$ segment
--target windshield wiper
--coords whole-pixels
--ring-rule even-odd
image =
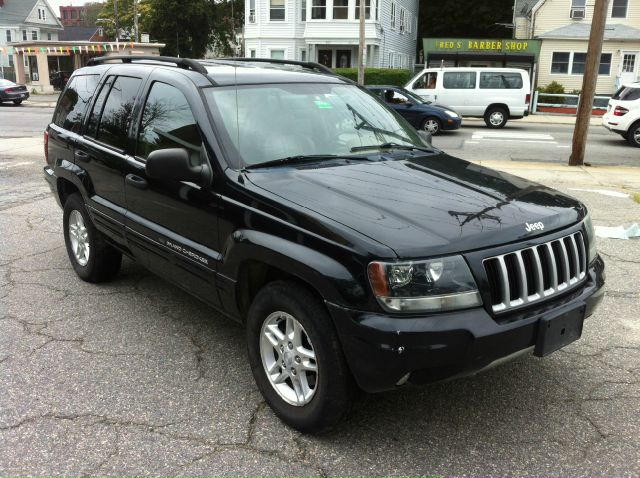
[[[345,155],[341,156],[333,154],[320,154],[316,155],[297,155],[264,162],[245,166],[242,170],[250,170],[296,164],[300,164],[317,161],[337,159],[354,160],[369,160],[369,158],[362,156],[353,156]]]
[[[401,145],[396,143],[390,142],[386,143],[378,144],[374,145],[356,146],[351,148],[351,152],[364,151],[364,150],[377,149],[383,150],[387,149],[414,150],[432,153],[436,152],[432,149],[422,147],[407,145]]]

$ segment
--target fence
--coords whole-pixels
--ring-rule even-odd
[[[576,114],[578,105],[579,105],[581,96],[580,94],[553,94],[536,91],[533,96],[532,113],[571,114]],[[606,112],[608,103],[610,96],[595,96],[592,114],[597,115],[601,115]]]

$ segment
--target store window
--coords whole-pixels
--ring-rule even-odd
[[[348,12],[349,0],[333,0],[333,19],[344,20],[348,19]]]
[[[476,72],[445,72],[443,78],[443,87],[446,89],[475,89],[476,85]]]
[[[626,18],[627,16],[628,4],[628,0],[613,0],[612,11],[611,18]]]
[[[285,21],[285,0],[270,0],[270,21]]]
[[[365,19],[370,19],[371,17],[371,0],[366,0],[365,3]],[[358,19],[360,18],[360,0],[356,0],[355,9],[355,18]]]
[[[569,71],[570,53],[566,52],[554,52],[552,57],[551,72],[553,74],[567,74]]]
[[[312,4],[311,19],[326,19],[326,0],[312,0]]]

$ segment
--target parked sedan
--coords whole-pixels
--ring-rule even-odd
[[[0,103],[4,102],[13,101],[14,104],[19,105],[26,99],[30,96],[26,86],[22,85],[18,85],[12,81],[4,79],[0,79]]]
[[[366,87],[376,94],[386,103],[393,108],[411,124],[417,129],[421,129],[428,132],[432,135],[436,135],[445,130],[454,130],[460,128],[462,122],[460,115],[452,109],[442,106],[430,104],[417,95],[401,87],[375,85]]]

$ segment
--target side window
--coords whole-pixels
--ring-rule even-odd
[[[80,76],[76,76],[67,87],[59,102],[58,107],[54,116],[54,123],[59,126],[65,129],[76,133],[80,131],[82,122],[82,117],[93,95],[99,79],[99,75],[84,75]]]
[[[406,104],[410,103],[409,99],[397,91],[390,89],[384,91],[384,98],[386,103],[393,104]]]
[[[521,89],[523,86],[522,74],[517,73],[482,72],[480,75],[480,89]]]
[[[106,97],[109,91],[114,78],[113,76],[109,76],[103,84],[102,88],[101,88],[93,107],[88,123],[86,130],[87,135],[95,137],[100,118]]]
[[[137,148],[137,155],[145,158],[155,150],[171,148],[184,148],[188,150],[193,164],[198,164],[200,160],[200,152],[202,144],[202,139],[192,112],[186,98],[182,92],[174,87],[157,81],[152,86],[146,101],[141,122]]]
[[[96,139],[104,143],[115,147],[122,150],[126,147],[128,132],[136,96],[141,83],[141,79],[130,77],[119,76],[115,79],[105,102],[97,132]]]
[[[432,72],[430,73],[426,73],[419,78],[415,83],[413,87],[415,89],[435,89],[437,82],[437,72]]]
[[[445,72],[443,79],[443,87],[447,89],[475,89],[476,85],[476,72]]]

